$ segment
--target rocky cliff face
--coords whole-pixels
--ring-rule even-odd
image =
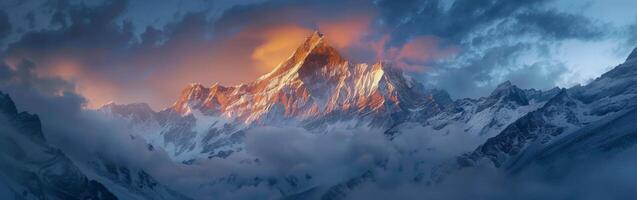
[[[473,152],[461,157],[459,161],[461,166],[472,166],[484,159],[490,160],[495,166],[514,171],[518,171],[526,167],[531,163],[537,162],[539,158],[544,157],[550,149],[561,148],[565,146],[581,146],[585,144],[596,146],[606,145],[605,148],[612,149],[617,148],[610,145],[619,138],[631,138],[632,131],[618,131],[617,127],[632,126],[624,124],[618,124],[616,119],[632,119],[631,111],[637,108],[637,64],[634,60],[635,51],[632,52],[627,61],[601,76],[589,84],[561,90],[558,95],[551,98],[543,107],[524,116],[517,120],[496,136],[490,139]],[[614,124],[615,128],[608,126],[608,132],[600,129],[601,124]],[[634,143],[626,140],[625,142],[616,142],[619,145]],[[591,155],[599,153],[591,151]]]
[[[0,92],[0,131],[0,176],[13,192],[16,199],[117,199],[105,186],[96,181],[91,180],[62,152],[49,146],[44,138],[38,116],[22,112],[18,113],[14,103],[9,96]]]
[[[426,98],[425,91],[418,85],[405,77],[400,69],[394,68],[387,63],[365,64],[354,64],[349,62],[325,41],[322,34],[315,32],[297,49],[289,59],[281,63],[276,69],[253,82],[230,87],[226,87],[215,84],[210,87],[205,87],[199,84],[194,84],[186,88],[179,99],[170,109],[182,115],[186,115],[196,110],[209,114],[218,115],[247,124],[262,124],[291,119],[301,121],[312,121],[318,117],[335,116],[342,118],[363,117],[376,118],[390,116],[397,113],[407,113],[411,109],[423,108],[424,104],[429,104],[432,112],[436,112],[443,108],[445,102],[449,100],[444,97]],[[390,125],[397,122],[388,122],[381,125]],[[436,101],[443,101],[442,105]]]

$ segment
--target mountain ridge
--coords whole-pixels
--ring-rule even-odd
[[[2,129],[0,135],[0,177],[9,187],[16,199],[101,199],[108,200],[117,198],[111,191],[100,182],[91,179],[72,162],[62,151],[49,146],[43,135],[39,117],[25,112],[18,112],[14,102],[8,95],[0,92],[0,125]]]
[[[262,76],[253,82],[232,86],[191,84],[183,90],[180,98],[170,107],[156,113],[145,104],[120,105],[109,104],[100,109],[105,113],[128,120],[131,124],[131,138],[143,138],[149,145],[149,149],[162,148],[172,159],[185,165],[195,165],[208,159],[243,159],[246,154],[246,134],[268,126],[302,128],[312,134],[322,135],[333,131],[361,131],[381,130],[391,144],[397,145],[415,131],[428,136],[449,138],[456,133],[473,140],[464,145],[465,151],[455,154],[451,162],[430,168],[424,160],[412,160],[398,165],[398,171],[408,168],[418,171],[412,181],[432,183],[459,169],[480,166],[485,163],[506,173],[518,173],[532,164],[545,163],[557,156],[563,156],[554,149],[574,150],[570,146],[581,147],[591,144],[596,148],[584,148],[582,155],[601,148],[615,151],[636,143],[632,132],[626,130],[632,125],[620,124],[623,128],[609,136],[585,130],[595,125],[616,124],[613,119],[621,119],[621,124],[634,118],[637,105],[637,65],[634,61],[634,50],[624,62],[588,84],[567,88],[555,88],[548,90],[522,89],[508,81],[502,83],[487,96],[474,99],[469,98],[452,100],[445,91],[425,88],[389,63],[351,64],[324,41],[322,34],[315,32],[287,59],[271,72]],[[391,170],[387,162],[376,163],[360,176],[346,177],[342,183],[315,186],[310,174],[304,173],[251,177],[232,174],[215,177],[212,182],[223,182],[239,188],[262,183],[267,179],[268,187],[277,188],[282,195],[317,193],[327,198],[341,199],[364,183],[376,181],[378,171]],[[408,157],[419,152],[407,150],[395,154]],[[260,160],[249,157],[244,162],[259,165]],[[434,146],[425,150],[435,152]]]
[[[274,117],[279,116],[302,120],[336,111],[340,111],[354,115],[367,115],[372,114],[381,115],[415,109],[427,103],[436,103],[433,95],[428,100],[422,90],[411,80],[407,80],[400,69],[393,67],[389,64],[380,62],[370,65],[366,64],[351,64],[323,39],[323,34],[314,31],[295,51],[290,57],[271,72],[262,76],[253,82],[227,87],[215,84],[208,88],[200,84],[193,84],[183,90],[181,96],[173,105],[171,109],[182,115],[187,114],[195,108],[207,114],[216,113],[228,118],[236,119],[247,124],[269,121],[268,117]],[[442,96],[436,98],[446,98]]]
[[[591,133],[585,129],[591,124],[610,123],[606,121],[623,116],[625,112],[637,109],[637,64],[631,61],[635,51],[633,51],[626,61],[600,76],[592,82],[584,86],[579,85],[568,89],[561,89],[558,95],[554,96],[543,107],[524,116],[517,120],[496,136],[490,139],[472,152],[459,157],[458,162],[459,167],[476,166],[483,159],[488,159],[497,167],[503,167],[514,172],[518,172],[530,163],[534,163],[537,158],[542,159],[542,150],[546,148],[552,148],[565,145],[559,143],[569,143],[569,145],[578,145],[578,140],[567,139],[581,132],[589,135],[585,137],[606,137],[611,138],[611,136],[602,136],[603,132]],[[630,137],[630,133],[619,132],[618,134],[626,134],[622,137]],[[605,140],[599,140],[601,144]]]
[[[143,121],[137,130],[144,130],[141,136],[154,146],[168,148],[177,161],[187,162],[202,155],[206,157],[224,157],[243,149],[241,141],[246,130],[264,125],[283,126],[288,125],[301,127],[312,132],[323,132],[342,126],[349,128],[359,127],[384,130],[389,137],[399,136],[401,124],[412,122],[420,122],[426,126],[432,126],[434,130],[442,130],[449,125],[458,124],[469,124],[463,131],[473,135],[492,136],[521,116],[539,107],[556,93],[556,89],[545,92],[536,90],[523,90],[509,82],[504,82],[489,96],[475,100],[467,99],[453,101],[445,90],[428,89],[388,63],[380,62],[373,64],[351,64],[324,41],[322,33],[314,32],[288,59],[284,61],[271,72],[262,76],[253,82],[230,86],[222,86],[216,83],[208,87],[195,83],[182,90],[181,95],[173,105],[154,114],[143,111],[136,115],[134,109],[123,106],[119,108],[105,107],[99,110],[135,121]],[[146,121],[138,119],[152,119]]]

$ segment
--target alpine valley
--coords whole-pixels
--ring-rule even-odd
[[[7,178],[0,185],[11,190],[17,199],[318,199],[345,199],[398,198],[418,191],[437,199],[452,199],[432,191],[443,185],[453,184],[459,194],[464,192],[461,182],[466,181],[485,185],[502,176],[514,181],[518,177],[531,176],[554,183],[573,181],[568,172],[592,168],[594,163],[618,163],[637,148],[637,49],[633,50],[626,61],[587,84],[568,88],[554,88],[549,90],[523,89],[509,82],[502,83],[488,96],[475,99],[452,99],[446,91],[425,87],[388,61],[369,64],[351,63],[330,45],[329,37],[314,31],[292,54],[272,71],[252,82],[232,86],[191,84],[187,86],[172,106],[156,112],[144,103],[122,105],[114,103],[104,105],[96,111],[102,117],[123,123],[125,134],[145,151],[164,155],[175,164],[175,170],[188,172],[197,179],[193,187],[179,187],[179,178],[172,181],[161,174],[172,169],[149,169],[96,154],[91,160],[70,158],[49,144],[42,134],[37,115],[17,112],[15,104],[7,94],[0,96],[1,123],[12,128],[0,133],[0,167]],[[625,192],[607,195],[611,199],[625,197]],[[486,195],[477,199],[493,199],[499,197]],[[379,185],[392,190],[378,192]],[[568,194],[574,199],[582,199],[576,194]],[[389,195],[378,197],[373,191]],[[34,177],[28,182],[20,181],[27,177]],[[459,199],[469,198],[458,194]]]

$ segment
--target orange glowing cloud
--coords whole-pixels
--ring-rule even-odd
[[[49,62],[51,66],[48,68],[40,68],[35,72],[43,76],[56,76],[68,81],[76,84],[76,91],[87,99],[85,107],[93,109],[98,108],[102,105],[116,99],[121,100],[126,99],[121,95],[125,95],[121,90],[121,88],[114,84],[112,80],[98,74],[94,73],[84,66],[78,61],[72,58],[60,57],[52,57]]]
[[[263,42],[255,47],[250,57],[255,62],[254,65],[262,74],[272,70],[292,54],[293,52],[313,30],[308,28],[295,25],[272,25],[268,27],[253,28],[247,29],[242,33],[239,33],[237,37],[241,38],[252,37],[256,37]],[[324,20],[316,22],[318,26],[318,30],[326,35],[325,39],[331,45],[338,49],[342,50],[357,45],[362,45],[362,39],[368,31],[372,18],[370,15],[359,15],[337,20]],[[262,32],[255,35],[254,32]]]
[[[309,23],[276,23],[258,24],[243,28],[238,32],[208,40],[198,39],[196,33],[176,36],[157,47],[134,49],[126,54],[111,55],[118,59],[103,59],[103,50],[74,51],[70,49],[64,49],[32,55],[16,55],[34,60],[43,75],[58,76],[77,84],[76,90],[89,100],[88,107],[95,108],[110,101],[121,103],[147,102],[155,109],[159,110],[173,103],[185,85],[194,82],[210,85],[217,82],[223,85],[231,85],[249,82],[270,71],[287,59],[314,29],[323,32],[328,43],[336,48],[352,62],[374,62],[380,60],[387,60],[395,62],[397,66],[413,71],[418,71],[431,59],[445,57],[458,51],[452,48],[440,49],[439,39],[431,37],[415,38],[403,46],[385,49],[389,40],[389,35],[375,41],[372,37],[371,23],[374,17],[374,12],[349,13],[347,17],[311,19],[312,26],[301,26]],[[371,58],[356,60],[357,53]]]
[[[365,35],[368,32],[370,24],[372,20],[372,16],[368,15],[359,15],[339,20],[335,20],[325,21],[318,22],[319,30],[328,36],[327,41],[332,45],[337,48],[343,49],[349,47],[353,45],[357,45]]]
[[[415,72],[421,72],[426,70],[428,62],[438,59],[443,59],[458,53],[459,49],[455,47],[443,47],[440,43],[440,38],[432,36],[420,36],[412,39],[402,46],[398,47],[392,47],[388,49],[383,48],[389,37],[385,37],[374,45],[375,50],[380,58],[391,61],[397,66],[405,70]]]
[[[238,37],[257,37],[264,42],[255,47],[250,57],[255,61],[255,66],[260,72],[265,73],[272,70],[292,54],[293,52],[313,30],[308,28],[295,25],[272,25],[268,27],[253,28],[247,29],[244,33],[240,33]],[[372,16],[363,14],[337,20],[321,20],[316,22],[319,31],[325,34],[327,42],[334,47],[342,50],[353,46],[362,44],[362,39],[369,30],[369,26],[372,20]],[[252,33],[255,32],[263,32],[256,35]]]
[[[304,38],[311,33],[311,30],[302,27],[289,25],[274,27],[261,34],[262,38],[261,39],[265,42],[254,48],[251,57],[256,63],[258,69],[263,72],[268,72],[272,70],[293,53],[294,49],[298,47],[303,42]]]

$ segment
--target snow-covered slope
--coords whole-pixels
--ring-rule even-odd
[[[175,160],[186,163],[198,158],[225,157],[242,149],[241,140],[244,136],[245,130],[263,125],[290,126],[301,126],[313,132],[323,132],[333,129],[364,127],[373,128],[388,128],[409,120],[428,118],[445,110],[452,102],[446,92],[437,90],[426,90],[419,84],[388,63],[364,64],[353,64],[348,61],[326,42],[321,33],[314,32],[290,57],[271,72],[250,83],[227,87],[217,84],[207,87],[200,84],[192,84],[182,91],[181,97],[170,107],[155,114],[144,104],[123,105],[109,104],[99,109],[104,113],[130,121],[132,131],[147,140],[149,144],[165,149]]]
[[[464,132],[471,136],[485,140],[498,134],[510,124],[527,114],[540,108],[561,90],[557,88],[547,91],[542,91],[531,89],[523,90],[508,82],[502,83],[490,96],[478,99],[461,99],[453,102],[445,91],[425,88],[388,63],[364,64],[351,64],[326,42],[323,35],[315,32],[286,60],[271,72],[250,83],[227,87],[217,84],[207,87],[200,84],[192,84],[182,91],[181,96],[172,106],[159,112],[154,112],[145,104],[120,105],[110,103],[99,110],[109,115],[130,121],[132,131],[155,147],[163,148],[177,161],[187,163],[199,158],[226,157],[235,152],[243,150],[242,140],[246,130],[265,125],[303,127],[311,132],[322,133],[337,129],[367,128],[384,130],[390,138],[398,137],[403,130],[424,128],[433,134],[445,134],[451,132]]]
[[[386,63],[378,63],[371,65],[350,63],[325,41],[322,34],[315,32],[298,48],[288,60],[283,62],[273,71],[261,77],[254,82],[230,87],[226,87],[215,84],[209,88],[195,83],[183,91],[181,98],[170,108],[180,114],[185,115],[198,110],[206,114],[214,114],[243,123],[250,124],[254,123],[261,124],[281,121],[287,119],[312,122],[318,117],[329,116],[328,120],[338,120],[349,119],[355,116],[368,118],[375,122],[368,125],[377,126],[387,126],[400,121],[400,118],[386,119],[380,119],[395,114],[407,112],[411,109],[421,108],[426,103],[437,99],[427,99],[422,88],[408,80],[399,69],[391,67]],[[426,108],[434,112],[442,108],[434,105]]]
[[[129,167],[97,155],[88,163],[73,161],[60,150],[50,147],[43,135],[40,121],[37,115],[32,115],[25,112],[18,113],[14,103],[9,96],[0,92],[0,151],[0,170],[2,181],[8,183],[16,199],[189,199],[184,196],[167,188],[158,182],[151,176],[142,170]]]
[[[191,199],[167,187],[160,183],[148,173],[141,169],[124,165],[118,162],[110,160],[102,156],[96,156],[95,159],[86,163],[78,163],[78,167],[87,174],[87,176],[102,183],[120,199],[143,200],[149,199],[166,200],[184,200]]]
[[[540,166],[551,170],[554,175],[569,169],[559,165],[564,165],[564,161],[575,164],[583,162],[597,162],[612,158],[616,158],[621,153],[629,149],[635,149],[637,141],[637,130],[635,123],[637,120],[637,109],[625,111],[621,111],[614,115],[587,125],[568,135],[553,142],[526,159],[511,166],[512,171],[518,172],[531,167]]]
[[[49,146],[46,142],[42,132],[39,117],[23,112],[18,113],[14,103],[7,95],[0,93],[0,172],[1,182],[6,183],[13,192],[15,199],[117,199],[105,186],[95,180],[91,180],[62,152]]]
[[[150,149],[162,148],[175,160],[187,164],[196,164],[203,159],[237,160],[241,166],[260,167],[260,160],[248,156],[244,158],[246,133],[267,126],[304,128],[301,134],[311,134],[355,130],[381,131],[394,152],[392,159],[366,166],[364,171],[343,178],[343,182],[322,185],[305,172],[292,173],[248,175],[227,174],[211,178],[208,186],[212,187],[229,185],[236,189],[264,186],[292,199],[316,196],[331,199],[341,199],[362,184],[375,181],[384,174],[408,173],[411,181],[433,183],[456,169],[486,164],[510,172],[517,172],[533,164],[546,163],[565,156],[595,154],[599,151],[612,152],[633,145],[632,125],[637,96],[637,49],[620,65],[588,84],[567,89],[556,88],[546,91],[521,89],[509,82],[502,83],[487,97],[452,101],[446,92],[425,88],[388,63],[364,64],[352,64],[326,43],[323,35],[316,31],[293,54],[273,71],[250,83],[231,86],[193,84],[184,89],[179,99],[170,107],[158,112],[153,111],[145,104],[118,105],[107,104],[99,110],[110,116],[127,120],[134,138],[144,138]],[[415,148],[408,143],[415,133],[425,134],[433,141],[464,140]],[[428,156],[436,153],[444,153],[448,158]],[[444,147],[446,143],[460,147]]]
[[[489,166],[496,168],[506,173],[518,174],[528,170],[533,170],[533,175],[545,176],[554,181],[558,181],[572,170],[584,166],[599,166],[612,161],[611,165],[623,164],[621,156],[632,156],[624,152],[637,150],[637,123],[637,48],[624,63],[611,70],[589,84],[568,89],[553,89],[545,92],[533,90],[520,90],[507,83],[502,84],[488,98],[457,100],[452,108],[420,123],[407,122],[393,128],[387,132],[395,138],[401,136],[401,132],[409,131],[420,125],[425,127],[423,134],[449,135],[459,132],[470,133],[466,135],[489,135],[489,139],[474,150],[450,160],[439,162],[436,167],[424,168],[413,180],[417,182],[424,181],[429,184],[435,184],[462,168],[478,166],[482,169]],[[312,196],[327,199],[346,199],[347,195],[365,183],[377,182],[375,173],[370,173],[363,179],[354,178],[327,189],[311,189],[290,197],[292,198]],[[629,182],[619,186],[635,185],[633,180]],[[609,168],[613,170],[627,167],[617,166]]]
[[[501,84],[494,90],[490,96],[477,99],[461,99],[456,101],[445,110],[430,118],[427,118],[422,121],[417,120],[412,123],[405,123],[388,130],[388,134],[395,135],[399,134],[405,126],[421,126],[428,127],[434,132],[444,133],[453,132],[464,132],[470,135],[486,139],[495,136],[510,124],[530,112],[536,110],[544,105],[548,100],[559,92],[558,87],[548,91],[540,91],[532,89],[526,90],[521,89],[507,81]]]
[[[634,123],[628,123],[626,119],[631,112],[637,105],[637,50],[635,50],[624,63],[604,74],[586,86],[578,86],[562,91],[554,97],[540,109],[530,113],[516,121],[495,137],[490,139],[473,152],[464,156],[459,159],[459,166],[472,166],[485,159],[489,160],[497,167],[515,171],[525,167],[546,152],[553,152],[557,148],[565,148],[562,146],[579,146],[594,145],[584,148],[590,150],[592,147],[613,141],[620,142],[616,138],[621,138],[630,133],[625,131],[611,131],[615,128],[607,124],[614,124],[620,130],[629,130],[629,127],[636,128]],[[633,145],[627,138],[622,139],[627,139],[624,144]],[[628,124],[620,124],[618,120],[624,121]],[[598,128],[607,127],[608,131]],[[590,155],[597,152],[590,151]]]

